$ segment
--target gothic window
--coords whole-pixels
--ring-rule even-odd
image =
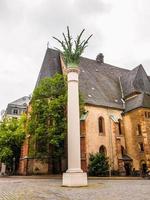
[[[119,118],[118,123],[119,135],[122,135],[121,124],[121,118],[120,120]]]
[[[105,134],[104,120],[104,118],[103,117],[99,117],[98,121],[99,129],[99,133],[103,135]]]
[[[144,145],[141,141],[141,143],[139,143],[139,146],[140,152],[144,152]]]
[[[105,146],[103,145],[101,145],[99,149],[99,153],[104,154],[106,156],[107,155],[107,151]]]
[[[141,125],[139,123],[137,126],[137,135],[142,135]]]

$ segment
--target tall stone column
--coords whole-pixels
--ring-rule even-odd
[[[79,69],[77,68],[69,68],[67,69],[68,89],[68,170],[63,175],[63,186],[86,186],[87,184],[87,174],[82,172],[81,168],[81,164],[80,147],[80,123],[79,104],[79,85],[78,81],[79,73]]]

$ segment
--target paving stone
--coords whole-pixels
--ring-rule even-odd
[[[0,200],[142,200],[150,200],[150,180],[89,180],[89,186],[87,187],[70,188],[61,186],[61,179],[26,179],[18,178],[20,179],[10,178],[0,178]]]

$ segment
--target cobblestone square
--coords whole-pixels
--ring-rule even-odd
[[[14,178],[0,178],[0,200],[150,200],[150,180],[103,180],[99,179],[95,180],[89,180],[89,186],[87,187],[72,188],[62,187],[61,184],[61,179],[34,179]]]

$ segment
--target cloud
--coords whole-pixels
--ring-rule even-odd
[[[110,3],[106,3],[106,1],[98,0],[86,1],[88,0],[75,0],[74,3],[74,4],[76,8],[77,9],[79,10],[81,14],[85,14],[89,16],[90,16],[92,13],[94,18],[96,14],[102,14],[106,12],[109,12],[111,8],[111,4]]]
[[[0,109],[5,108],[8,103],[27,94],[31,93],[35,85],[36,81],[44,56],[47,42],[49,41],[51,47],[59,45],[51,38],[54,36],[61,38],[62,36],[62,32],[66,32],[66,26],[69,25],[72,34],[75,36],[84,28],[86,29],[84,36],[86,37],[93,33],[93,37],[89,40],[89,46],[86,50],[84,56],[90,57],[95,59],[96,55],[101,52],[104,53],[106,63],[108,63],[127,68],[134,67],[140,63],[144,63],[144,66],[150,75],[150,59],[149,61],[150,43],[150,28],[149,26],[150,16],[149,12],[150,4],[149,0],[128,0],[124,1],[114,0],[66,0],[62,1],[58,0],[53,1],[47,0],[0,0],[0,67],[0,89],[1,93],[0,104]]]

